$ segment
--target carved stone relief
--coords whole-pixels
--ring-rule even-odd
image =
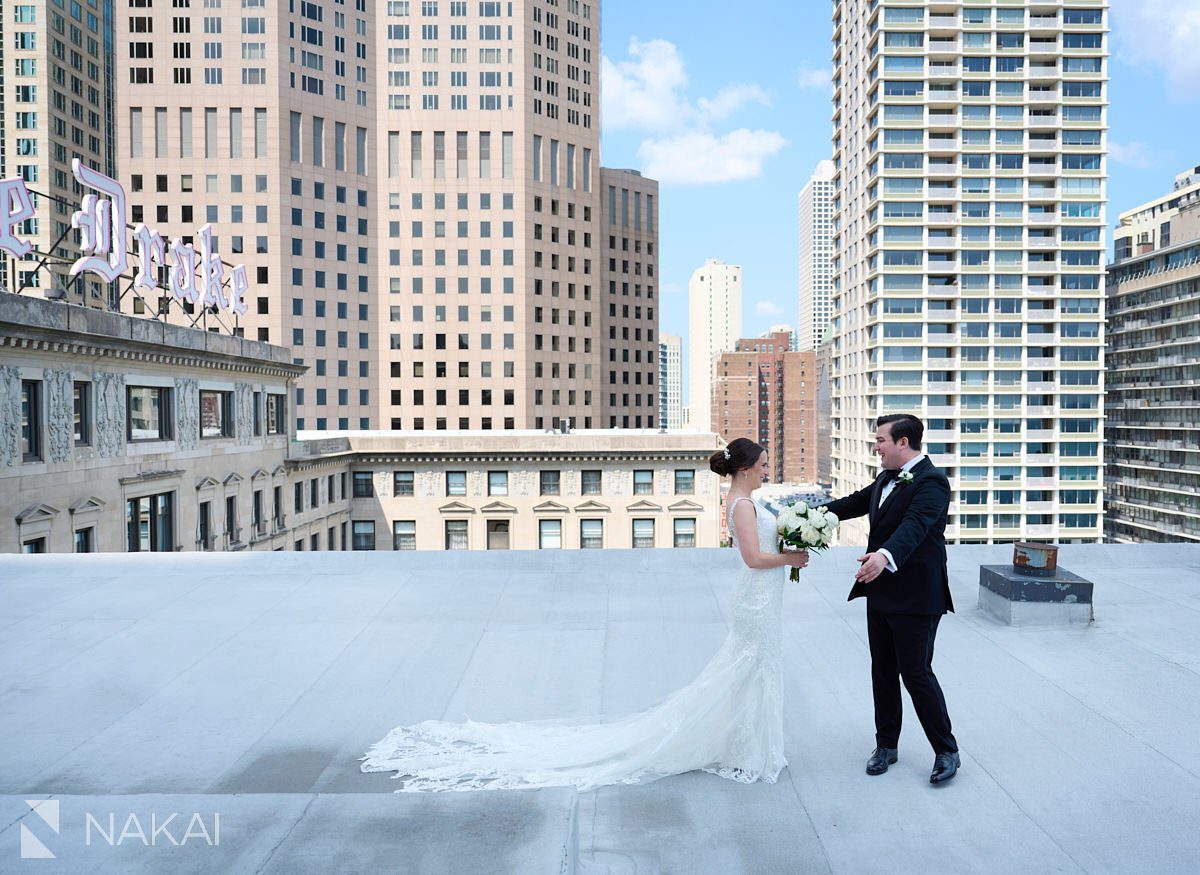
[[[20,397],[21,387],[20,372],[16,367],[4,365],[0,367],[0,459],[6,467],[20,464],[20,431],[21,409]]]
[[[391,495],[392,481],[392,476],[390,471],[376,471],[374,475],[376,494],[381,497],[388,497]]]
[[[71,372],[46,368],[43,373],[43,384],[45,392],[45,418],[48,436],[47,445],[47,459],[51,462],[62,462],[70,459],[74,442],[73,403],[73,382]]]
[[[237,443],[241,445],[249,445],[253,439],[253,431],[254,413],[253,406],[254,398],[252,385],[238,382],[235,386],[234,402],[235,414],[235,431]]]
[[[631,486],[632,474],[630,470],[622,468],[612,469],[609,475],[607,484],[611,494],[621,496],[631,494]]]
[[[125,379],[124,374],[108,372],[96,372],[93,377],[93,383],[95,410],[95,435],[97,454],[102,457],[124,456],[126,440],[125,422],[126,414]],[[193,408],[198,416],[198,395]]]
[[[428,471],[416,472],[414,487],[414,492],[421,497],[433,497],[437,495],[440,482],[440,475],[436,472]]]
[[[484,474],[481,470],[472,470],[469,475],[470,487],[469,485],[468,495],[475,496],[482,496],[486,494]]]
[[[197,380],[188,378],[176,378],[175,383],[177,426],[176,437],[178,448],[183,451],[196,449],[199,442],[199,392]]]
[[[562,476],[562,491],[565,496],[579,496],[581,487],[580,483],[581,475],[579,469],[573,468],[565,471]]]
[[[537,472],[529,470],[518,470],[513,472],[514,487],[515,495],[520,496],[528,497],[536,494],[539,488]]]
[[[655,479],[656,487],[655,494],[663,496],[672,495],[674,492],[674,468],[658,468],[655,472]]]

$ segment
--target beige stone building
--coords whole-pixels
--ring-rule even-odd
[[[380,303],[376,254],[378,192],[374,186],[375,22],[380,3],[267,3],[262,0],[151,3],[140,0],[116,0],[115,31],[119,57],[126,58],[116,85],[117,168],[127,192],[130,223],[145,222],[168,241],[196,242],[197,229],[212,223],[219,253],[229,265],[245,264],[251,287],[244,316],[216,315],[190,305],[126,293],[122,304],[124,312],[154,314],[166,310],[172,322],[214,327],[292,349],[292,359],[308,368],[295,387],[292,411],[300,427],[326,429],[378,426],[379,352],[375,331]]]
[[[140,4],[118,15],[117,45],[128,45],[132,64],[119,83],[117,117],[123,131],[118,163],[130,194],[132,220],[155,224],[164,235],[188,241],[205,221],[218,228],[220,251],[230,264],[246,264],[254,289],[241,319],[224,319],[174,306],[170,319],[207,324],[217,321],[248,336],[291,347],[296,361],[309,367],[296,388],[294,407],[300,430],[479,430],[557,427],[652,426],[656,417],[654,395],[657,185],[632,172],[599,169],[599,6],[571,1],[346,3],[308,0],[286,10],[282,4]],[[607,185],[630,202],[612,228],[604,230],[601,200]],[[129,298],[129,312],[158,311],[167,303]],[[618,303],[608,301],[604,283],[630,290]],[[612,276],[601,277],[607,256],[616,255]]]
[[[289,441],[288,391],[302,369],[292,364],[286,350],[253,341],[24,296],[0,295],[0,518],[0,552],[78,552],[279,549],[293,546],[289,530],[289,474],[285,465]]]
[[[288,393],[301,371],[284,349],[245,339],[24,296],[0,295],[0,520],[0,552],[93,552],[223,550],[464,549],[548,549],[715,546],[719,538],[717,478],[708,471],[707,458],[719,445],[715,436],[651,430],[420,432],[307,433],[298,441],[287,412]]]
[[[570,432],[520,431],[513,433],[356,433],[302,441],[292,463],[298,466],[338,457],[348,460],[351,482],[351,544],[353,549],[566,549],[719,546],[718,478],[708,470],[708,457],[720,446],[715,436],[653,431],[587,430]]]

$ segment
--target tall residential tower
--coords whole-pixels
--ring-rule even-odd
[[[721,353],[731,351],[742,331],[742,271],[740,266],[728,264],[715,259],[707,259],[703,266],[694,271],[689,284],[689,429],[700,431],[718,431],[712,412],[712,400],[716,359]]]
[[[0,287],[13,292],[59,295],[61,289],[69,301],[97,307],[115,307],[116,290],[91,273],[69,277],[69,264],[80,256],[79,233],[71,227],[73,213],[80,209],[79,186],[71,174],[74,157],[110,176],[114,175],[114,75],[113,0],[92,0],[86,4],[34,2],[6,4],[0,11],[0,63],[0,178],[19,177],[26,183],[36,213],[15,228],[18,237],[31,243],[33,249],[22,261],[0,252]],[[123,45],[115,53],[124,57]]]
[[[659,342],[659,426],[671,429],[679,429],[683,427],[682,391],[682,340],[679,336],[662,333]]]
[[[831,292],[833,284],[833,178],[836,166],[828,159],[819,163],[799,196],[799,317],[797,337],[797,349],[810,352],[820,345],[829,324],[831,313]]]
[[[965,3],[846,0],[834,3],[833,29],[836,281],[833,292],[833,493],[843,495],[872,481],[879,467],[873,448],[873,420],[883,413],[914,412],[925,419],[927,450],[950,477],[954,492],[947,539],[960,542],[999,542],[1027,537],[1062,542],[1095,541],[1101,537],[1100,477],[1103,326],[1102,276],[1107,112],[1107,5],[1106,1]],[[847,527],[847,536],[862,539],[862,525]]]
[[[1105,412],[1108,441],[1105,450],[1105,540],[1121,542],[1166,541],[1200,542],[1200,166],[1178,175],[1172,192],[1122,213],[1114,233],[1115,259],[1107,273],[1107,360]]]

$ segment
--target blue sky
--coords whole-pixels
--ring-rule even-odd
[[[692,271],[710,256],[744,266],[743,334],[755,335],[780,322],[794,325],[797,317],[797,195],[816,164],[830,152],[830,4],[821,0],[755,0],[752,16],[725,0],[655,0],[602,0],[603,99],[602,160],[607,167],[633,167],[661,180],[661,330],[685,336],[687,332],[687,283]],[[1200,161],[1200,0],[1112,0],[1109,225],[1116,224],[1118,212],[1170,190],[1175,175]]]

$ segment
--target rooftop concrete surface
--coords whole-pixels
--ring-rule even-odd
[[[1063,546],[1059,565],[1095,582],[1095,625],[1047,628],[1002,626],[976,608],[979,565],[1010,562],[1011,546],[950,548],[956,614],[942,623],[936,663],[963,753],[962,772],[945,788],[927,784],[933,755],[909,711],[898,765],[881,778],[862,774],[874,739],[863,602],[845,602],[858,549],[839,547],[818,557],[784,599],[787,768],[776,785],[742,785],[697,772],[641,786],[511,792],[396,794],[389,775],[359,773],[358,758],[394,725],[431,718],[497,720],[628,713],[648,706],[693,678],[725,636],[736,554],[729,550],[652,550],[588,552],[122,554],[0,556],[0,872],[878,872],[1194,872],[1200,816],[1200,765],[1194,736],[1200,720],[1200,545]],[[41,842],[55,860],[22,860],[22,832]],[[59,804],[58,832],[26,802],[49,798]],[[165,833],[151,830],[175,813]]]

